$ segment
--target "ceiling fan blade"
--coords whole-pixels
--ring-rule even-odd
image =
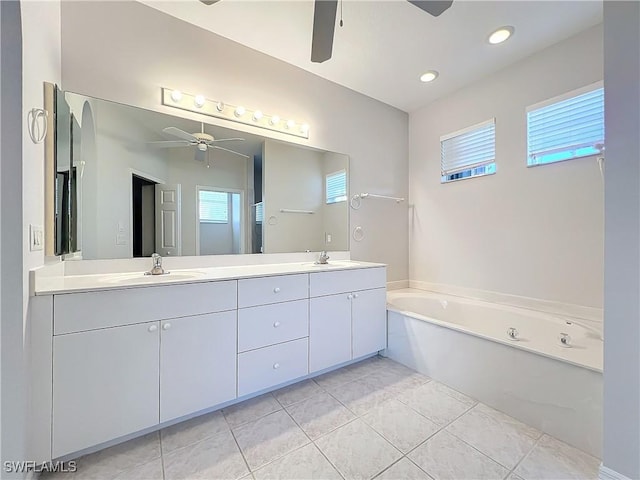
[[[179,140],[174,141],[161,141],[147,142],[147,145],[157,148],[168,148],[185,147],[191,145],[190,142]]]
[[[166,134],[174,136],[180,138],[189,142],[197,142],[198,141],[196,137],[189,133],[179,129],[175,127],[168,127],[161,130]]]
[[[331,58],[335,27],[336,16],[338,0],[315,0],[314,5],[313,33],[312,40],[312,44],[311,61],[315,63],[321,63]]]
[[[207,142],[209,143],[213,143],[231,141],[243,141],[246,139],[242,138],[226,138],[222,139],[215,139],[211,142]]]
[[[214,4],[218,2],[220,0],[200,0],[201,2],[202,3],[208,6]]]
[[[209,148],[221,150],[243,157],[247,159],[251,158],[247,155],[242,154],[238,152],[228,149],[214,145],[210,145]]]
[[[440,15],[449,8],[450,8],[454,0],[408,0],[408,2],[416,6],[426,12],[436,17]]]
[[[195,160],[202,162],[204,162],[207,158],[207,151],[202,151],[198,149],[196,149],[195,152]]]

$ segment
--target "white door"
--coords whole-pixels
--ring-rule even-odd
[[[352,358],[351,351],[351,294],[344,293],[340,294],[313,298],[310,299],[309,358],[309,372],[315,372],[348,361]]]
[[[181,230],[181,184],[155,184],[156,198],[156,245],[157,253],[163,256],[178,256],[182,254]]]
[[[158,382],[159,374],[159,331],[158,322],[147,323],[55,336],[53,342],[53,459],[159,424]]]
[[[161,321],[160,394],[160,421],[163,422],[205,409],[236,398],[237,325],[236,320],[236,310],[225,312],[186,317]]]
[[[352,308],[352,327],[353,349],[353,359],[382,350],[386,347],[387,330],[386,325],[386,288],[375,289],[356,292],[353,293]]]

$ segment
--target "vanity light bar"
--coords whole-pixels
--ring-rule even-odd
[[[276,115],[268,115],[259,110],[251,110],[247,108],[205,98],[203,95],[194,95],[167,88],[162,88],[162,104],[171,107],[245,124],[304,138],[309,138],[309,125],[305,123],[299,123],[289,119],[282,119]]]

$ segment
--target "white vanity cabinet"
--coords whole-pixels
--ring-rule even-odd
[[[157,424],[159,416],[158,387],[159,369],[158,355],[160,340],[158,321],[61,335],[53,337],[53,459]]]
[[[367,269],[310,273],[310,331],[309,354],[309,372],[315,372],[386,348],[386,267]]]

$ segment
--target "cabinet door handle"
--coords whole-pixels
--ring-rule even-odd
[[[275,287],[273,290],[274,293],[276,293],[280,292],[280,288],[279,287]]]
[[[171,328],[171,324],[167,322],[168,323],[163,324],[162,328],[163,330],[167,330]]]
[[[347,297],[350,301],[353,297],[353,294],[348,294]]]
[[[356,293],[354,293],[353,296],[353,298],[358,298],[358,294]]]
[[[274,363],[273,368],[274,369],[278,369],[280,368],[280,364],[278,363]]]
[[[278,321],[277,321],[273,323],[273,327],[276,328],[280,326],[280,322]]]
[[[150,325],[148,328],[148,332],[154,332],[156,331],[158,327],[155,325]]]

